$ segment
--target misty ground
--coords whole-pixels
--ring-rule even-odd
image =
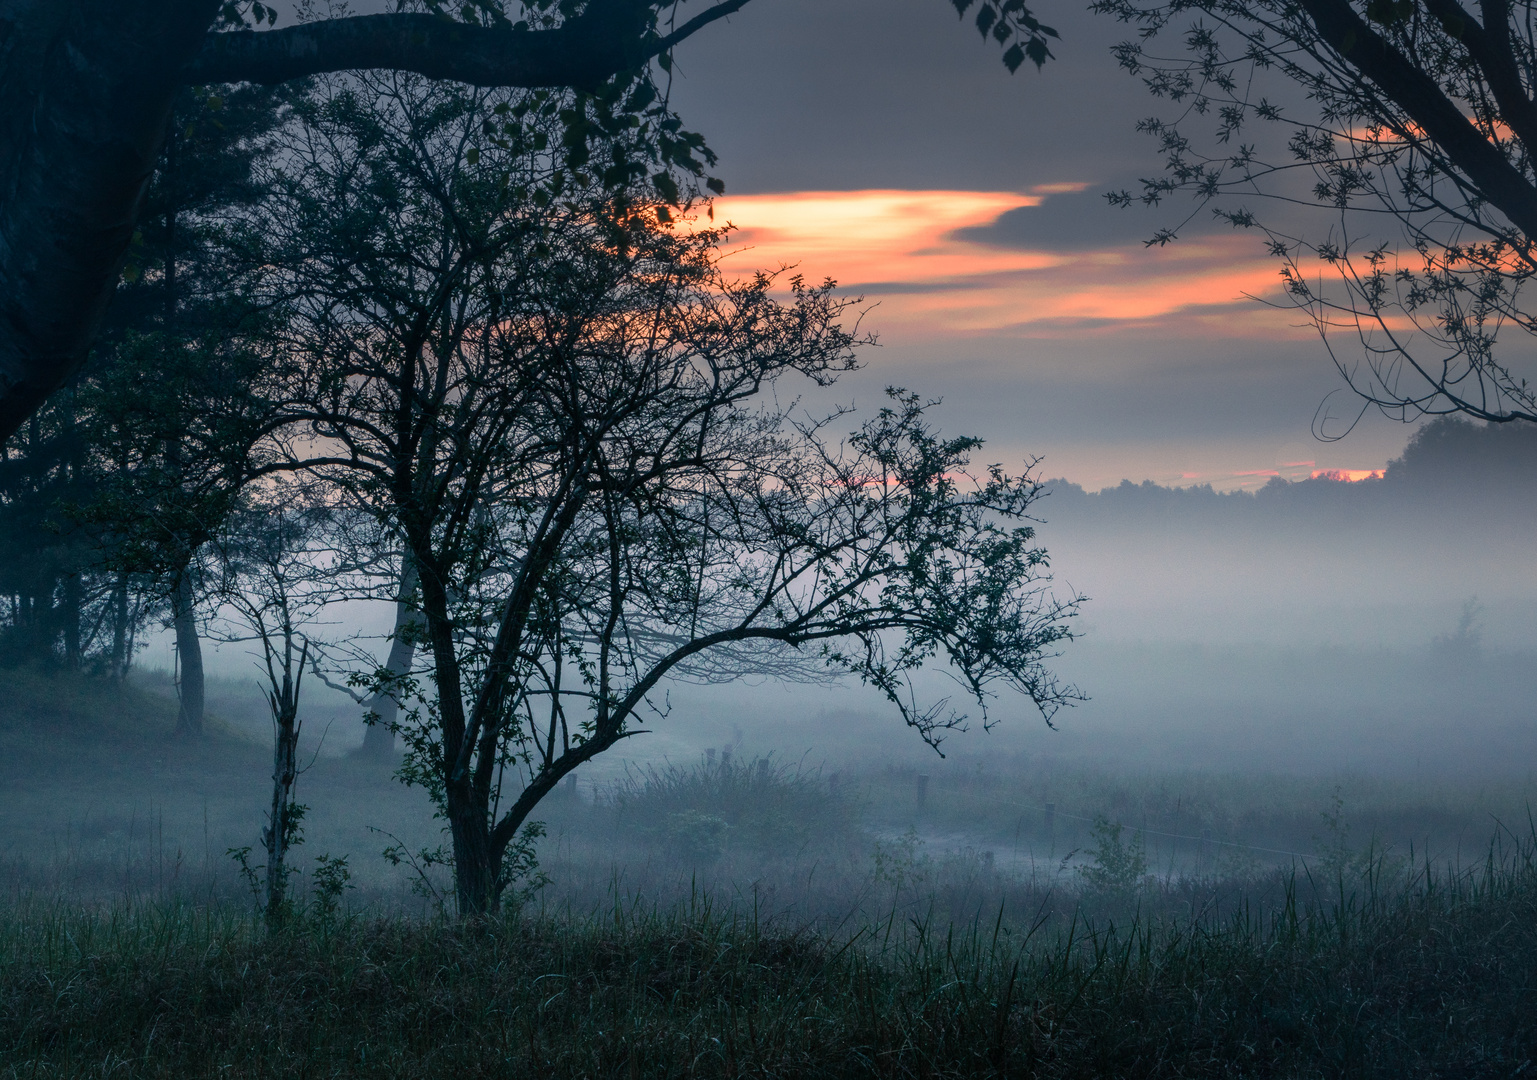
[[[665,906],[700,891],[798,922],[833,923],[892,904],[939,906],[956,919],[1004,903],[1024,910],[1048,893],[1072,896],[1096,864],[1096,821],[1119,826],[1142,847],[1149,881],[1247,880],[1281,867],[1310,871],[1370,852],[1461,867],[1477,863],[1496,834],[1526,832],[1537,746],[1520,691],[1533,658],[1489,653],[1460,660],[1454,680],[1435,672],[1430,651],[1350,655],[1330,650],[1241,658],[1216,647],[1100,646],[1091,660],[1122,681],[1100,680],[1103,696],[1125,695],[1127,722],[1111,733],[1081,722],[1054,732],[1035,721],[956,738],[942,759],[890,721],[847,709],[755,721],[746,700],[724,720],[680,718],[643,753],[602,763],[547,799],[536,815],[549,826],[539,856],[550,883],[538,896],[546,908],[593,911],[619,898]],[[0,858],[11,895],[54,895],[90,900],[184,896],[242,903],[243,885],[229,849],[257,847],[270,787],[270,730],[253,680],[213,680],[208,734],[198,740],[173,739],[174,689],[164,673],[142,672],[121,689],[90,678],[12,670],[0,674],[6,721],[0,725]],[[348,857],[354,908],[428,913],[446,884],[441,870],[389,864],[380,852],[398,844],[415,853],[444,842],[425,795],[393,778],[390,765],[351,756],[363,732],[355,705],[318,696],[311,701],[298,799],[309,806],[298,862],[308,869],[319,855]],[[760,709],[794,693],[760,686],[754,696]]]
[[[942,879],[977,883],[976,896],[1078,883],[1095,847],[1095,820],[1122,826],[1144,844],[1149,874],[1167,881],[1316,865],[1330,852],[1373,849],[1458,866],[1475,860],[1500,830],[1522,831],[1537,784],[1537,617],[1530,546],[1537,522],[1537,436],[1443,421],[1415,435],[1384,477],[1360,483],[1272,481],[1255,494],[1125,483],[1094,494],[1057,480],[1037,506],[1058,589],[1089,597],[1053,669],[1087,695],[1048,726],[1018,698],[998,697],[985,732],[978,713],[935,754],[874,694],[840,683],[784,684],[747,675],[726,685],[664,687],[641,734],[586,766],[536,813],[550,828],[539,852],[551,881],[541,902],[590,909],[615,892],[667,903],[701,884],[736,897],[772,889],[781,908],[818,919],[869,902],[879,860],[912,860],[931,889]],[[210,649],[209,735],[199,742],[170,738],[175,700],[165,641],[154,641],[121,694],[98,681],[12,669],[0,674],[0,854],[14,888],[104,897],[197,884],[231,896],[239,881],[226,851],[258,843],[270,772],[270,726],[246,645]],[[425,795],[391,779],[391,767],[349,757],[363,736],[360,706],[311,679],[301,702],[306,760],[297,798],[310,806],[300,858],[347,856],[361,904],[421,905],[411,871],[379,856],[391,844],[417,853],[443,841]],[[771,809],[741,799],[728,810],[707,776],[710,755],[739,767],[765,759],[807,806],[793,828],[766,831],[748,820]],[[369,613],[349,607],[315,630],[378,651]],[[916,687],[923,697],[968,707],[938,675]],[[655,781],[683,801],[614,801]],[[699,851],[668,832],[714,829],[726,826]]]
[[[1537,833],[1523,815],[1530,787],[1514,770],[1496,778],[1459,774],[1117,769],[1021,751],[991,757],[869,760],[838,766],[756,755],[734,739],[679,760],[641,763],[548,800],[542,868],[553,879],[532,901],[489,920],[454,921],[378,855],[388,829],[410,845],[437,841],[423,801],[377,766],[348,758],[340,715],[299,789],[311,806],[301,864],[321,853],[348,855],[357,887],[333,909],[311,875],[284,930],[266,933],[224,848],[255,843],[269,764],[257,712],[236,683],[215,685],[218,718],[201,741],[171,739],[175,707],[165,680],[148,674],[129,686],[16,670],[0,673],[5,899],[0,905],[0,1077],[597,1077],[1263,1077],[1500,1078],[1526,1075],[1537,1055]]]

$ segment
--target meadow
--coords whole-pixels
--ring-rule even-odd
[[[1049,930],[991,919],[957,925],[895,914],[830,935],[712,907],[708,900],[666,910],[623,905],[584,917],[525,910],[467,924],[314,910],[274,937],[231,907],[159,902],[94,909],[38,901],[9,907],[0,919],[0,1050],[7,1076],[997,1076],[1086,1077],[1516,1076],[1526,1072],[1537,1047],[1530,972],[1537,955],[1537,868],[1530,836],[1466,872],[1367,873],[1337,895],[1308,889],[1294,874],[1273,879],[1270,899],[1204,909],[1185,919],[1131,914],[1120,919],[1083,916]]]
[[[725,749],[638,766],[550,799],[538,872],[549,880],[491,920],[452,919],[440,868],[392,867],[377,855],[387,843],[431,843],[435,827],[419,798],[377,769],[336,754],[317,756],[299,791],[313,806],[294,916],[280,933],[267,932],[226,848],[253,842],[269,755],[230,701],[219,729],[193,747],[168,741],[169,702],[153,679],[125,688],[6,672],[4,894],[0,899],[0,1076],[1004,1076],[1091,1077],[1516,1076],[1537,1059],[1537,843],[1519,780],[1472,786],[1388,778],[1112,771],[1009,759],[923,773],[903,762],[838,768]],[[345,879],[316,872],[318,855],[348,859]]]

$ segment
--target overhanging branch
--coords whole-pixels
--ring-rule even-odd
[[[607,40],[577,24],[547,31],[484,28],[426,14],[384,14],[331,19],[274,30],[210,34],[198,58],[185,70],[184,79],[191,84],[237,82],[274,84],[323,73],[347,70],[390,69],[473,84],[531,87],[593,84],[639,61],[638,42]]]
[[[644,0],[605,0],[557,29],[541,30],[484,27],[421,13],[383,14],[327,19],[277,30],[210,34],[198,57],[184,70],[184,81],[193,84],[236,82],[274,84],[321,73],[351,70],[390,69],[483,86],[549,87],[562,86],[591,87],[622,71],[633,69],[709,24],[742,8],[749,0],[725,0],[704,11],[664,39],[648,29],[652,5]]]
[[[1367,24],[1345,0],[1299,0],[1323,40],[1389,97],[1478,189],[1480,193],[1529,239],[1537,239],[1537,188],[1473,124],[1446,95],[1436,81],[1414,64]]]
[[[1509,12],[1504,0],[1483,0],[1481,7],[1485,17],[1485,25],[1481,25],[1457,0],[1426,0],[1426,7],[1450,33],[1454,32],[1482,71],[1499,107],[1501,117],[1520,140],[1528,147],[1537,146],[1537,111],[1522,82],[1519,66],[1511,45],[1508,22]]]

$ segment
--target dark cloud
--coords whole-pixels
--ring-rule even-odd
[[[1111,206],[1106,194],[1132,185],[1094,185],[1081,192],[1051,194],[1039,205],[1009,210],[989,225],[957,230],[956,238],[995,246],[1030,250],[1075,251],[1149,241],[1161,228],[1176,229],[1182,239],[1214,231],[1231,232],[1231,226],[1216,220],[1210,212],[1200,211],[1182,221],[1171,207]]]
[[[1066,181],[1095,183],[1155,165],[1153,144],[1132,134],[1135,119],[1151,110],[1139,83],[1117,70],[1107,47],[1125,33],[1116,24],[1064,6],[1039,5],[1036,12],[1064,35],[1057,56],[1039,73],[1027,66],[1011,77],[1001,65],[997,46],[981,39],[969,22],[959,22],[949,0],[753,0],[742,12],[681,47],[673,100],[689,124],[704,133],[721,156],[720,172],[734,191],[762,191],[883,187],[1026,190],[1033,185]]]

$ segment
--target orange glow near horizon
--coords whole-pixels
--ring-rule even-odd
[[[1086,250],[1031,250],[978,243],[956,235],[962,230],[989,225],[1011,209],[1049,204],[1051,194],[1083,190],[1087,184],[1040,184],[1028,193],[926,190],[833,191],[727,196],[714,202],[714,223],[735,226],[722,251],[728,273],[791,267],[812,282],[834,277],[844,288],[879,301],[874,329],[910,338],[960,334],[1003,334],[1034,337],[1099,332],[1174,321],[1199,332],[1236,336],[1296,335],[1295,315],[1267,310],[1244,296],[1274,293],[1279,284],[1278,267],[1247,234],[1207,236],[1151,250],[1138,242]]]
[[[1382,478],[1384,474],[1383,470],[1339,469],[1323,469],[1312,471],[1311,479],[1326,479],[1338,482],[1345,482],[1350,483]]]
[[[1239,470],[1183,471],[1177,474],[1180,481],[1208,483],[1221,490],[1251,490],[1265,485],[1273,479],[1281,479],[1290,482],[1311,479],[1320,479],[1343,483],[1350,483],[1382,478],[1384,469],[1317,468],[1315,460],[1284,463],[1276,467]]]

